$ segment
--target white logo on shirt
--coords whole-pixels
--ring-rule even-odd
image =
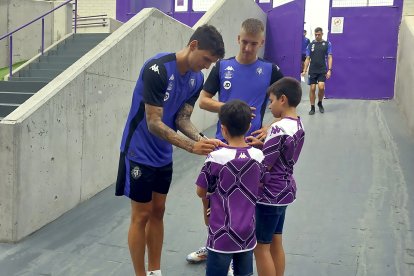
[[[169,92],[166,92],[164,97],[164,101],[167,101],[169,98]]]
[[[241,153],[239,156],[239,159],[243,159],[247,158],[247,155],[245,153]]]
[[[159,72],[159,68],[157,64],[155,64],[151,66],[150,69],[159,74],[161,74]]]
[[[226,71],[224,75],[224,78],[227,79],[231,79],[233,77],[233,73],[230,71]]]
[[[233,67],[232,66],[228,66],[228,68],[227,66],[225,70],[230,71],[234,71]]]
[[[172,74],[169,79],[169,80],[173,81],[171,80],[174,80],[174,75]]]
[[[138,179],[142,174],[142,173],[139,167],[137,166],[135,166],[131,171],[131,177],[134,179]]]
[[[189,82],[190,85],[193,89],[195,85],[195,79],[193,78],[191,78]]]
[[[229,81],[224,81],[223,84],[223,88],[227,90],[231,88],[231,82]]]
[[[263,73],[263,68],[262,67],[258,67],[256,70],[256,72],[258,75],[262,75]]]

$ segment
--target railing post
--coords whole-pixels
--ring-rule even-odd
[[[44,16],[42,19],[42,38],[41,53],[43,56],[44,52]]]
[[[12,41],[12,35],[10,35],[9,38],[9,81],[12,77],[12,49],[13,44]]]
[[[74,30],[75,35],[77,31],[77,0],[75,0],[75,15]]]

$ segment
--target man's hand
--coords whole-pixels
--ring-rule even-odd
[[[225,145],[224,143],[217,139],[202,139],[199,141],[194,143],[191,151],[192,153],[200,155],[207,155],[211,152],[217,147]]]
[[[329,79],[331,76],[331,70],[328,70],[326,74],[326,79]]]
[[[267,133],[269,126],[263,126],[263,127],[251,133],[252,135],[253,136],[259,140],[264,140],[266,138],[267,134]]]
[[[251,146],[253,146],[253,147],[261,149],[262,148],[264,143],[260,140],[253,136],[249,136],[245,138],[247,143]]]

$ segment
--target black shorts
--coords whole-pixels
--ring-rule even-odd
[[[152,199],[152,192],[156,192],[162,194],[167,194],[169,190],[172,178],[173,169],[172,167],[172,163],[162,167],[154,167],[138,163],[135,162],[126,158],[124,153],[121,153],[118,170],[115,195],[120,196],[124,195],[137,202],[144,203],[150,202]]]
[[[325,82],[326,80],[326,73],[309,73],[308,84],[316,84],[320,82]]]

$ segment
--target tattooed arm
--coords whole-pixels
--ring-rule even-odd
[[[178,130],[179,130],[185,135],[189,138],[195,141],[199,141],[203,138],[199,135],[199,131],[194,125],[191,121],[190,118],[194,108],[189,104],[185,103],[184,105],[178,113],[175,122],[177,126]]]
[[[202,139],[197,142],[191,140],[186,137],[180,135],[172,129],[163,123],[161,119],[163,115],[163,108],[146,104],[145,103],[146,121],[147,119],[148,130],[154,135],[169,142],[174,145],[183,149],[191,153],[202,155],[207,155],[216,148],[219,144],[219,142],[215,140],[210,140]]]

